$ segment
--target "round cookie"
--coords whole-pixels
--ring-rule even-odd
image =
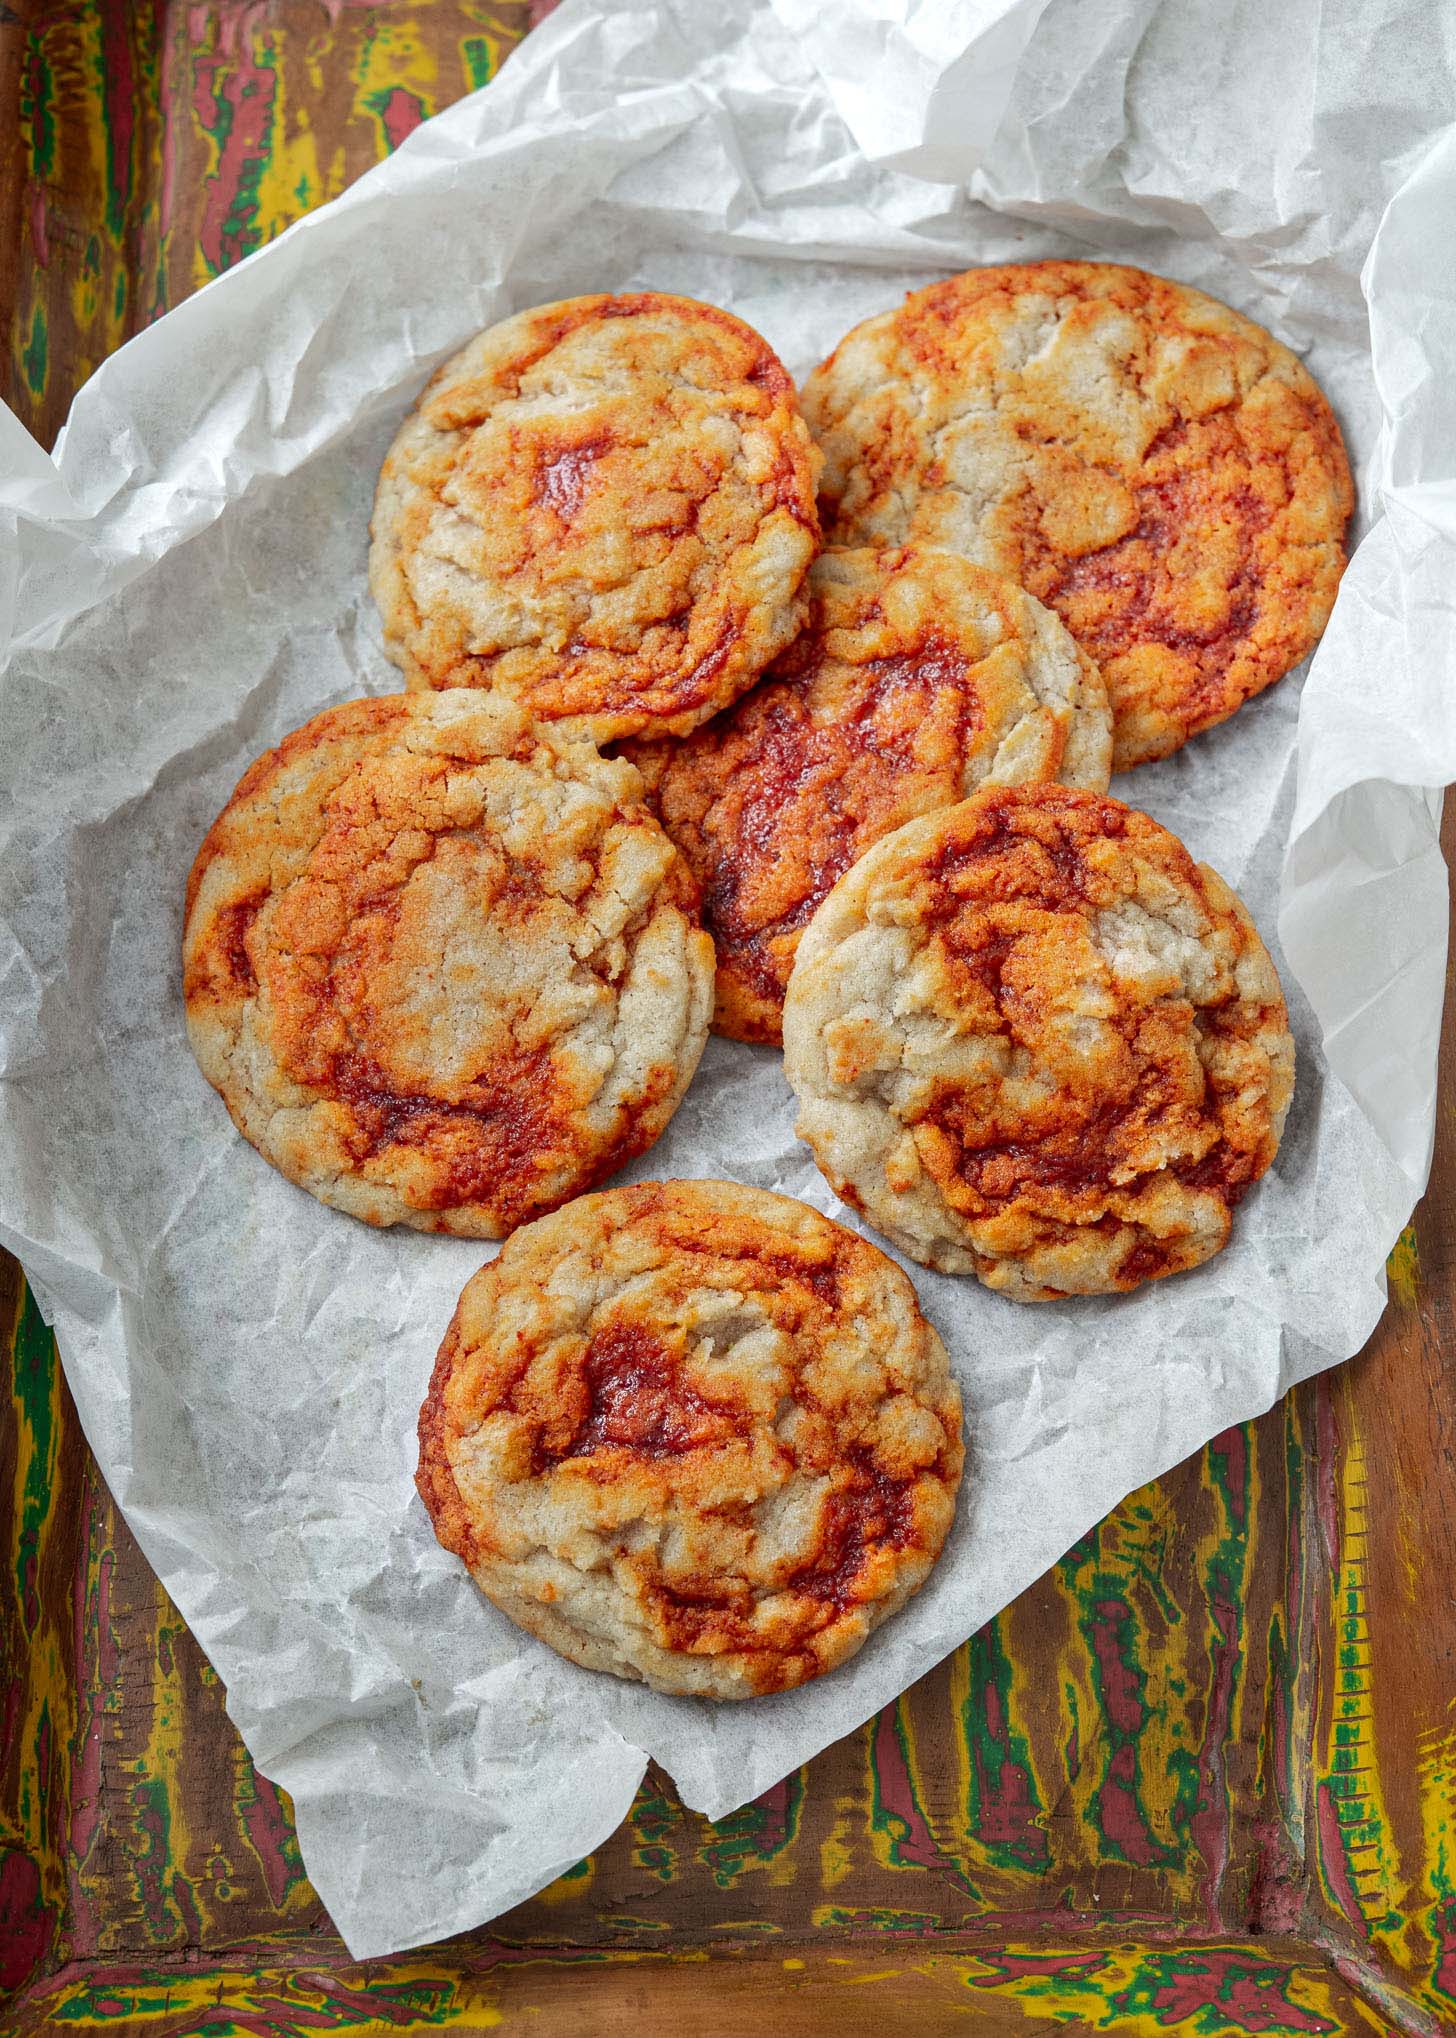
[[[420,1415],[418,1486],[443,1546],[461,1555],[482,1591],[512,1620],[575,1662],[673,1692],[729,1700],[793,1687],[840,1664],[923,1584],[948,1533],[963,1465],[960,1398],[940,1339],[921,1314],[911,1283],[880,1251],[801,1203],[721,1181],[652,1182],[588,1197],[523,1229],[464,1288]]]
[[[250,767],[202,845],[188,881],[183,983],[192,1049],[245,1137],[287,1176],[323,1201],[372,1223],[491,1238],[592,1185],[651,1144],[668,1121],[702,1054],[711,1002],[713,947],[697,922],[695,886],[681,859],[640,799],[641,781],[630,765],[530,727],[512,704],[480,692],[357,700],[319,715]]]
[[[581,297],[523,312],[485,331],[435,373],[383,462],[371,525],[370,583],[384,623],[385,648],[412,687],[492,686],[513,695],[537,721],[581,717],[597,742],[646,731],[681,735],[742,694],[802,623],[802,581],[819,543],[815,490],[819,463],[786,371],[760,334],[721,309],[677,296],[643,293]]]
[[[911,1257],[1026,1301],[1121,1290],[1200,1264],[1227,1243],[1233,1207],[1273,1162],[1292,1092],[1295,1054],[1276,971],[1244,907],[1224,883],[1156,822],[1108,797],[1050,786],[985,789],[963,804],[912,822],[874,846],[836,886],[803,935],[784,1010],[785,1071],[800,1103],[798,1128],[832,1186]]]
[[[811,608],[806,629],[752,693],[686,741],[631,748],[652,789],[654,806],[698,879],[717,954],[715,1029],[736,1039],[779,1042],[784,991],[801,930],[838,878],[870,844],[918,814],[959,801],[983,782],[1040,782],[1051,778],[1105,791],[1112,752],[1110,716],[1102,679],[1053,614],[1011,583],[943,550],[826,551],[810,570]]]
[[[822,497],[831,543],[908,542],[948,546],[1014,579],[1055,610],[1102,670],[1115,713],[1114,770],[1166,755],[1284,674],[1311,650],[1326,623],[1345,562],[1344,534],[1354,497],[1340,432],[1324,396],[1298,359],[1256,324],[1200,292],[1132,268],[1088,262],[1044,262],[971,271],[910,295],[900,307],[857,326],[804,385],[803,406],[826,457]]]

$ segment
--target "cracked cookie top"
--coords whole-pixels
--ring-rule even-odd
[[[510,1618],[575,1662],[673,1692],[727,1699],[786,1689],[835,1667],[923,1584],[950,1528],[963,1462],[960,1400],[940,1339],[921,1315],[911,1283],[880,1251],[800,1202],[715,1180],[647,1183],[592,1196],[524,1228],[466,1286],[440,1352],[420,1420],[419,1489],[443,1544],[463,1557],[480,1587]]]
[[[983,782],[1062,781],[1105,791],[1110,763],[1110,717],[1102,679],[1053,614],[1010,582],[949,552],[911,548],[826,551],[811,569],[809,623],[766,678],[735,707],[684,741],[629,747],[650,786],[653,804],[699,881],[717,956],[715,1029],[734,1038],[778,1042],[782,1001],[801,930],[838,878],[870,844],[918,814],[959,801]]]
[[[1241,902],[1162,826],[1107,797],[1054,786],[985,789],[963,804],[910,823],[872,848],[837,885],[803,935],[784,1014],[785,1070],[800,1102],[799,1130],[832,1186],[910,1256],[1025,1300],[1125,1290],[1199,1264],[1227,1243],[1234,1206],[1272,1164],[1293,1090],[1294,1050],[1276,970]]]
[[[359,700],[321,713],[250,767],[200,848],[187,888],[183,978],[189,1035],[198,1061],[247,1139],[287,1176],[327,1203],[373,1223],[493,1238],[597,1182],[658,1137],[692,1076],[706,1039],[713,971],[712,944],[697,923],[696,888],[680,857],[640,800],[641,782],[631,765],[531,728],[512,704],[478,692]]]
[[[755,330],[719,308],[676,296],[645,293],[576,298],[526,311],[485,331],[435,373],[383,462],[374,509],[369,573],[389,653],[412,687],[492,686],[513,696],[538,721],[577,717],[597,742],[637,733],[683,734],[744,692],[802,622],[801,583],[820,541],[814,488],[819,464],[786,370]]]
[[[910,295],[900,307],[857,326],[804,385],[804,410],[826,457],[822,496],[830,542],[943,544],[1009,576],[1053,608],[1103,671],[1114,711],[1114,770],[1164,756],[1290,670],[1318,641],[1342,574],[1353,487],[1339,429],[1324,397],[1297,357],[1256,324],[1199,291],[1117,264],[1052,261],[974,270]]]

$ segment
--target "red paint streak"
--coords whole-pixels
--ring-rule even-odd
[[[1200,1792],[1198,1806],[1190,1821],[1191,1836],[1204,1862],[1207,1875],[1204,1897],[1208,1928],[1216,1930],[1220,1922],[1219,1900],[1228,1860],[1228,1832],[1224,1744],[1230,1728],[1234,1671],[1238,1640],[1236,1607],[1221,1594],[1209,1606],[1217,1637],[1211,1642],[1212,1676],[1202,1744],[1199,1755]]]
[[[1328,1378],[1318,1378],[1314,1384],[1316,1442],[1314,1472],[1317,1515],[1325,1544],[1327,1560],[1332,1567],[1339,1565],[1341,1558],[1337,1481],[1338,1436],[1334,1413],[1333,1393]]]
[[[106,104],[105,125],[109,155],[109,179],[112,193],[122,203],[131,197],[133,181],[131,160],[137,92],[133,52],[126,25],[133,17],[130,9],[104,9],[101,18],[102,54],[101,66],[103,90]]]
[[[204,180],[207,194],[198,238],[204,257],[216,273],[248,253],[239,230],[227,227],[247,165],[266,158],[277,75],[239,52],[235,66],[228,64],[230,35],[224,34],[222,53],[195,59],[194,110],[198,125],[211,135],[219,129],[223,104],[230,108],[231,122],[220,150],[216,172]],[[238,29],[237,43],[250,47],[255,15],[263,10],[252,9],[242,21],[222,15],[225,29]]]
[[[1191,1836],[1204,1861],[1207,1875],[1205,1902],[1208,1927],[1216,1930],[1220,1922],[1219,1901],[1228,1861],[1227,1795],[1224,1750],[1231,1724],[1234,1669],[1238,1654],[1238,1608],[1222,1588],[1224,1580],[1219,1572],[1220,1586],[1209,1604],[1215,1633],[1210,1645],[1212,1676],[1199,1759],[1200,1801],[1190,1823]],[[1224,1457],[1226,1468],[1223,1489],[1228,1497],[1231,1518],[1239,1528],[1245,1527],[1244,1490],[1247,1477],[1247,1439],[1244,1430],[1234,1425],[1215,1438],[1207,1449]]]
[[[1173,1971],[1151,2000],[1156,2021],[1170,2027],[1190,2022],[1206,2009],[1215,2013],[1226,2027],[1252,2034],[1279,2032],[1335,2033],[1338,2027],[1324,2018],[1293,2003],[1287,1994],[1288,1970],[1251,1961],[1247,1954],[1214,1949],[1176,1957],[1169,1963]]]
[[[977,1950],[973,1956],[983,1965],[993,1970],[990,1974],[965,1976],[967,1986],[982,1988],[997,1987],[1008,1981],[1043,1978],[1088,1977],[1105,1969],[1108,1957],[1102,1953],[1033,1955],[1009,1952],[993,1953]]]
[[[39,267],[44,268],[49,264],[46,203],[44,187],[37,183],[32,186],[31,201],[31,237],[35,260]]]
[[[790,1779],[785,1777],[754,1801],[754,1809],[763,1814],[763,1822],[755,1836],[755,1846],[763,1854],[775,1852],[785,1844],[789,1836],[788,1812],[790,1799]]]
[[[1106,1838],[1117,1847],[1128,1861],[1139,1866],[1149,1865],[1154,1860],[1155,1850],[1144,1825],[1137,1799],[1135,1750],[1130,1742],[1114,1750],[1099,1796],[1099,1822]]]
[[[1131,1616],[1122,1601],[1106,1600],[1095,1604],[1091,1635],[1100,1677],[1104,1711],[1121,1744],[1114,1749],[1099,1796],[1099,1820],[1105,1837],[1118,1848],[1127,1860],[1139,1866],[1149,1865],[1156,1854],[1137,1803],[1135,1741],[1144,1724],[1144,1710],[1136,1673],[1120,1659],[1117,1631]]]
[[[978,1735],[971,1741],[971,1757],[976,1773],[980,1813],[975,1834],[983,1843],[1017,1848],[1020,1857],[1032,1866],[1045,1866],[1045,1836],[1035,1823],[1027,1776],[1017,1763],[1005,1754],[993,1776],[984,1765],[981,1739]],[[1009,1725],[999,1688],[989,1679],[984,1688],[984,1711],[987,1743],[1005,1745]]]
[[[420,99],[396,84],[378,111],[390,150],[394,151],[424,118],[424,108]]]
[[[270,1899],[276,1908],[281,1907],[291,1879],[292,1871],[285,1849],[291,1830],[273,1784],[254,1770],[252,1774],[254,1797],[242,1806],[242,1820],[245,1832],[259,1862]]]
[[[0,1988],[8,1992],[20,1988],[42,1960],[52,1937],[52,1919],[44,1903],[38,1864],[19,1850],[0,1851]]]
[[[10,1777],[14,1772],[13,1765],[20,1724],[23,1695],[22,1683],[18,1674],[8,1686],[5,1695],[3,1723],[0,1723],[0,1776]]]
[[[896,1729],[896,1704],[888,1705],[876,1718],[873,1733],[873,1767],[879,1783],[879,1796],[886,1811],[904,1824],[904,1835],[896,1843],[895,1851],[897,1860],[944,1872],[950,1866],[935,1841],[917,1805],[902,1745]]]
[[[1339,1815],[1340,1801],[1333,1796],[1328,1781],[1322,1781],[1318,1787],[1316,1805],[1317,1828],[1322,1866],[1327,1883],[1342,1913],[1364,1934],[1364,1917],[1349,1876]]]

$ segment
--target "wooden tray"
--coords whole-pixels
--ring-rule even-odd
[[[11,1262],[0,1279],[0,1328],[13,1361],[0,1484],[10,1501],[3,1572],[4,1714],[0,1761],[0,1967],[10,2032],[287,2033],[336,2028],[672,2034],[710,2024],[718,2038],[820,2032],[1062,2029],[1199,2035],[1456,2030],[1456,1607],[1453,1603],[1452,1189],[1456,1160],[1446,1086],[1432,1188],[1391,1262],[1392,1306],[1366,1353],[1131,1498],[1007,1612],[867,1726],[729,1820],[709,1826],[651,1773],[626,1824],[600,1852],[491,1927],[402,1959],[350,1963],[303,1873],[285,1798],[256,1773],[225,1716],[220,1685],[137,1551],[88,1455],[47,1334]],[[12,313],[3,393],[48,444],[77,385],[124,337],[345,184],[429,113],[488,77],[531,23],[525,0],[247,0],[11,0],[0,12],[0,308]]]

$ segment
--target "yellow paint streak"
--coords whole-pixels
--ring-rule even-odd
[[[394,89],[402,89],[421,102],[426,115],[438,107],[440,75],[437,57],[422,39],[418,22],[411,20],[408,11],[400,10],[391,14],[379,13],[377,31],[366,39],[355,75],[354,103],[358,112],[379,121],[379,155],[387,153],[387,142],[381,118],[369,102],[385,99]],[[447,97],[454,97],[453,83]]]
[[[37,1590],[37,1624],[23,1644],[26,1665],[20,1680],[21,1710],[10,1758],[16,1772],[15,1815],[0,1803],[0,1840],[32,1858],[39,1870],[42,1896],[48,1910],[65,1915],[69,1883],[63,1849],[70,1810],[71,1753],[76,1733],[76,1696],[66,1654],[62,1617],[69,1613],[69,1598],[57,1609]],[[49,1438],[43,1445],[23,1401],[14,1392],[16,1322],[6,1355],[11,1427],[17,1443],[15,1480],[4,1539],[4,1560],[10,1581],[17,1580],[25,1484],[38,1459],[48,1504],[38,1526],[32,1576],[38,1580],[50,1553],[66,1533],[56,1508],[59,1447],[63,1419],[59,1363],[52,1346],[49,1388]],[[50,1762],[43,1772],[41,1761],[42,1720],[49,1722]]]
[[[804,1971],[805,1963],[802,1959],[792,1958],[784,1958],[781,1963],[783,1969],[787,1971]]]
[[[538,1891],[533,1901],[553,1905],[569,1902],[583,1895],[592,1888],[596,1878],[596,1856],[588,1856],[578,1869],[557,1878]]]
[[[1354,1427],[1350,1394],[1343,1390],[1342,1429],[1346,1436],[1338,1496],[1339,1567],[1334,1591],[1334,1686],[1326,1745],[1326,1777],[1340,1807],[1340,1828],[1345,1870],[1371,1942],[1397,1958],[1408,1891],[1383,1794],[1373,1726],[1374,1686],[1367,1616],[1367,1483],[1363,1446]]]
[[[1421,1275],[1415,1227],[1409,1224],[1401,1233],[1387,1259],[1386,1269],[1391,1299],[1401,1308],[1414,1308],[1417,1303]]]
[[[833,1824],[820,1845],[820,1885],[827,1892],[837,1887],[852,1871],[855,1860],[849,1839],[852,1834],[863,1829],[865,1818],[864,1803],[842,1796],[837,1799]]]
[[[1450,2015],[1453,2006],[1450,1995],[1434,1986],[1433,1975],[1441,1956],[1444,1918],[1449,1916],[1456,1931],[1456,1725],[1423,1735],[1417,1773],[1422,1829],[1421,1886],[1430,1910],[1410,1917],[1411,1936],[1418,1934],[1424,1951],[1411,1960],[1406,1972],[1422,1975],[1415,1991],[1422,2000]]]
[[[616,1980],[613,1971],[699,1964],[696,1955],[646,1955],[613,1948],[595,1959],[549,1956],[481,1978],[459,1977],[444,2002],[439,1965],[410,1957],[336,1973],[328,1996],[309,1986],[306,1972],[277,1970],[259,1975],[169,1973],[164,1991],[142,1990],[125,2003],[127,2032],[174,2031],[188,2014],[215,2022],[228,2013],[242,2015],[265,1999],[270,2019],[292,2007],[331,2010],[330,2022],[355,2024],[355,2016],[339,2016],[336,1989],[350,1991],[349,2008],[355,2010],[366,1979],[381,2012],[372,2029],[395,2028],[404,2003],[434,2000],[412,2029],[555,2028],[563,2006],[555,1982],[585,1969],[594,1975],[593,2012],[604,2028],[616,2007],[659,2029],[649,1982]],[[1031,1942],[1006,1948],[1007,1954],[1066,1960],[1069,1969],[1065,1986],[1053,1974],[999,1981],[992,1966],[972,1955],[935,1953],[902,1968],[847,1976],[826,1971],[856,1965],[844,1955],[782,1962],[781,1966],[840,1987],[903,1980],[908,1990],[895,1994],[896,2028],[916,2029],[916,2006],[951,2005],[981,2021],[1015,2005],[1020,2019],[1070,2029],[1111,2028],[1103,2014],[1107,2004],[1134,1984],[1146,1984],[1150,1964],[1164,1961],[1170,1949],[1099,1943],[1097,1970],[1087,1973],[1087,1948]],[[1324,2017],[1332,2029],[1344,2030],[1352,1997],[1329,1971],[1312,1963],[1283,1971],[1287,1999],[1303,2012]],[[116,2018],[89,2015],[91,1984],[83,1977],[46,1996],[47,2012],[58,2028],[102,2032],[122,2029]],[[1118,2011],[1115,2028],[1123,2038],[1168,2038],[1171,2025],[1155,2010]],[[1200,2018],[1198,2028],[1210,2038],[1232,2038],[1248,2024]],[[1279,1965],[1246,1946],[1234,1950],[1262,1969]],[[114,2002],[128,1996],[124,1986],[111,1985],[107,1994]],[[763,2012],[771,2018],[772,1988],[764,1985]],[[1374,2030],[1388,2032],[1392,2027],[1362,2011]],[[1183,1957],[1206,1949],[1185,1946]]]

